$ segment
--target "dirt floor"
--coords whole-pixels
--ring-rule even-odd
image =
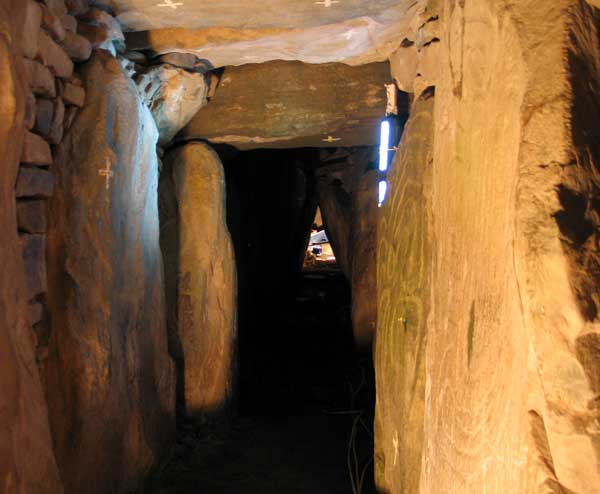
[[[279,339],[272,338],[274,344],[255,360],[264,362],[252,383],[250,395],[257,398],[240,404],[240,413],[230,422],[203,426],[179,423],[178,445],[170,461],[158,474],[150,490],[151,494],[353,494],[354,490],[349,472],[349,463],[353,472],[367,465],[362,493],[373,494],[372,469],[372,423],[374,396],[372,363],[369,356],[355,354],[352,347],[349,320],[349,294],[339,273],[311,273],[304,275],[294,301],[282,306],[272,323],[278,324]],[[288,335],[303,335],[299,339]]]

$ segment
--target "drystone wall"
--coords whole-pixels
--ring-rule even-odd
[[[38,321],[41,308],[36,298],[37,292],[33,288],[31,272],[27,273],[23,259],[24,247],[29,246],[30,234],[19,233],[15,185],[23,182],[23,175],[28,173],[27,166],[20,165],[25,132],[25,99],[28,84],[23,58],[24,53],[20,33],[28,17],[26,6],[19,0],[8,0],[0,3],[0,79],[2,90],[0,94],[0,162],[2,166],[0,177],[0,223],[2,230],[2,246],[0,250],[0,265],[2,269],[0,282],[0,492],[8,494],[61,494],[63,490],[52,447],[47,408],[35,356],[35,335],[32,326]],[[26,52],[32,56],[32,49]]]
[[[382,492],[459,493],[557,493],[595,494],[600,493],[598,379],[599,349],[598,292],[599,178],[598,98],[600,83],[598,60],[599,11],[587,2],[574,0],[513,2],[500,0],[465,1],[444,0],[439,10],[439,71],[430,80],[436,86],[433,125],[433,159],[430,178],[417,177],[415,190],[420,190],[422,216],[430,221],[408,221],[395,231],[385,219],[381,224],[379,271],[379,324],[377,334],[377,482]],[[423,239],[422,262],[413,264],[431,272],[414,299],[404,307],[395,300],[415,280],[404,256],[394,257],[391,247],[406,238],[407,250]],[[409,147],[429,146],[415,133],[425,115],[417,97],[409,130],[393,167],[404,166]],[[395,200],[404,187],[392,180],[391,200],[382,209],[382,218],[390,218],[394,207],[411,211],[412,195]],[[417,299],[422,314],[413,314]]]
[[[106,124],[119,134],[110,141],[112,162],[106,167],[94,167],[89,155],[102,156],[101,148],[86,140],[103,122],[98,106],[112,86],[95,81],[111,75],[126,81],[114,56],[124,48],[121,28],[102,1],[93,6],[86,0],[8,1],[0,4],[0,18],[3,94],[0,147],[4,171],[1,180],[5,234],[4,239],[0,337],[3,341],[0,371],[3,393],[1,400],[0,490],[4,493],[129,492],[138,487],[173,435],[173,367],[166,351],[161,260],[158,245],[156,190],[158,169],[155,149],[157,134],[152,117],[141,105],[132,81],[128,101],[142,113],[138,122],[119,122],[120,112]],[[104,192],[116,177],[116,164],[126,169],[130,179],[121,195],[129,202],[101,219],[98,198],[76,178],[87,172],[87,184]],[[107,63],[93,74],[84,85],[79,70],[94,53]],[[107,294],[98,292],[111,286],[103,283],[113,269],[128,280],[117,280]],[[94,229],[108,250],[92,257]],[[121,230],[116,240],[98,233],[103,228]],[[128,146],[127,124],[139,147]],[[127,296],[121,296],[114,286],[127,287]],[[144,222],[137,231],[135,222]],[[100,299],[109,301],[100,308]]]
[[[61,143],[65,131],[70,128],[78,111],[84,104],[86,95],[80,79],[75,72],[75,64],[86,61],[90,56],[93,48],[110,45],[112,38],[108,35],[105,21],[94,19],[95,12],[102,12],[95,8],[90,8],[87,2],[69,2],[68,6],[62,1],[37,2],[33,0],[28,0],[23,4],[24,18],[19,38],[27,84],[25,99],[24,134],[20,169],[15,188],[15,195],[17,199],[17,217],[28,277],[28,285],[32,302],[30,313],[32,325],[42,322],[36,329],[38,336],[38,351],[43,353],[47,338],[44,317],[44,295],[47,290],[46,267],[47,200],[52,196],[54,182],[53,167],[57,146]]]

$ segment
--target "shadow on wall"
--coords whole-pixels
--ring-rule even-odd
[[[286,350],[276,318],[281,305],[292,297],[300,274],[311,225],[316,211],[316,197],[312,165],[318,158],[317,150],[311,149],[273,150],[265,149],[238,153],[231,148],[220,147],[219,151],[225,166],[227,193],[227,222],[232,235],[238,273],[238,308],[240,361],[240,397],[242,409],[246,403],[261,401],[268,403],[271,397],[268,390],[262,385],[276,369],[272,360],[272,353]],[[262,399],[257,400],[256,395],[263,395]]]

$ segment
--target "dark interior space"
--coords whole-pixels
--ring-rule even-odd
[[[231,148],[220,148],[218,153],[224,164],[227,196],[227,221],[234,245],[238,276],[238,353],[235,385],[237,398],[230,416],[201,423],[178,420],[178,446],[174,455],[157,475],[152,493],[240,493],[291,492],[336,493],[369,492],[373,490],[373,424],[375,393],[373,365],[370,353],[356,350],[352,332],[351,285],[340,268],[302,270],[302,266],[318,204],[316,171],[323,167],[322,156],[331,156],[335,151],[324,152],[315,149],[261,150],[239,152]]]

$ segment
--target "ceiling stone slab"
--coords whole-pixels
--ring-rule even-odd
[[[111,0],[111,6],[117,14],[117,18],[127,30],[136,31],[175,27],[194,29],[214,27],[228,27],[244,29],[279,28],[309,28],[342,22],[362,17],[368,17],[380,23],[389,22],[388,16],[391,10],[405,11],[408,7],[418,2],[410,0],[331,0],[331,5],[327,6],[327,0],[270,0],[266,2],[254,0],[168,0]]]
[[[251,0],[215,0],[211,3],[199,0],[115,0],[114,6],[125,29],[131,32],[126,36],[130,50],[150,50],[158,54],[173,52],[188,52],[208,61],[215,67],[281,60],[297,60],[309,63],[339,62],[356,65],[386,60],[398,47],[413,27],[413,20],[426,0],[336,0],[295,0],[273,0],[267,5]],[[168,8],[169,2],[177,8]]]
[[[179,136],[179,140],[203,139],[211,142],[228,144],[241,149],[265,148],[336,147],[373,145],[379,142],[379,124],[386,111],[386,97],[385,84],[391,82],[389,63],[377,63],[354,67],[342,64],[323,64],[317,65],[279,61],[262,64],[226,68],[212,100],[196,114]]]

